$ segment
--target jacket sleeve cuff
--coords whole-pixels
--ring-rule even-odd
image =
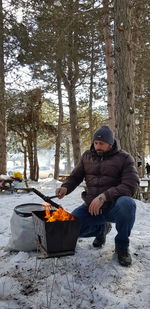
[[[63,187],[67,188],[67,193],[65,194],[67,195],[72,192],[70,191],[72,190],[69,191],[68,187],[66,187],[68,186],[64,184],[64,186],[62,183],[61,187]]]
[[[103,192],[106,198],[106,201],[112,201],[112,199],[108,191],[104,191],[106,192]]]

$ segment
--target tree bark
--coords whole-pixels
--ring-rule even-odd
[[[109,125],[114,132],[115,130],[115,87],[114,72],[114,68],[113,55],[114,53],[112,45],[112,39],[111,22],[109,10],[109,0],[103,0],[104,14],[104,30],[105,50],[105,58],[107,77],[107,99],[108,97],[107,103],[109,119]]]
[[[140,87],[139,97],[140,97],[139,101],[136,107],[138,110],[138,116],[136,120],[135,121],[136,125],[137,145],[137,155],[141,155],[140,156],[142,159],[142,164],[138,169],[139,175],[140,177],[144,177],[145,171],[145,146],[146,146],[144,141],[144,145],[143,142],[144,140],[145,142],[145,134],[144,130],[145,124],[144,126],[145,118],[145,110],[144,101],[142,100],[141,99],[144,92],[144,83],[143,72],[141,72]]]
[[[33,157],[34,173],[34,180],[37,181],[38,181],[39,175],[39,166],[38,162],[37,149],[37,133],[35,129],[34,133],[33,142],[33,151],[34,155]]]
[[[77,111],[76,99],[75,92],[75,87],[71,85],[68,90],[69,105],[70,121],[71,129],[71,133],[73,149],[74,165],[76,166],[78,163],[80,159],[81,155],[80,148],[80,144],[78,128]]]
[[[90,137],[92,143],[93,133],[93,122],[92,115],[93,99],[93,79],[94,63],[94,36],[93,38],[94,34],[92,30],[92,38],[91,55],[91,59],[90,76],[90,87],[89,104],[89,125]]]
[[[71,57],[71,55],[68,59],[68,76],[63,70],[62,62],[63,61],[59,60],[60,64],[59,69],[60,69],[60,73],[65,87],[68,94],[69,107],[70,121],[71,131],[71,135],[73,151],[74,165],[76,166],[78,163],[80,159],[81,155],[80,146],[80,142],[78,126],[77,109],[76,99],[75,88],[79,75],[79,72],[77,60],[76,58],[73,63]]]
[[[59,177],[59,171],[60,153],[60,148],[62,137],[62,132],[63,114],[63,108],[62,97],[61,82],[61,78],[58,73],[57,76],[57,87],[58,95],[59,113],[58,125],[56,141],[55,159],[55,164],[54,179],[58,179]]]
[[[6,109],[5,97],[4,93],[5,93],[4,74],[4,59],[3,40],[3,15],[2,0],[0,0],[0,174],[6,174],[6,123],[5,119]]]
[[[37,138],[36,133],[30,132],[30,134],[27,138],[27,142],[28,156],[29,163],[30,169],[30,179],[36,181],[38,180],[39,174],[39,170],[37,154]]]
[[[60,74],[68,95],[69,107],[70,121],[71,131],[71,135],[73,151],[74,165],[76,166],[77,165],[79,161],[81,156],[80,147],[80,142],[78,126],[77,110],[76,95],[76,84],[79,78],[78,50],[79,42],[79,36],[74,23],[71,23],[65,36],[64,39],[66,46],[66,52],[64,56],[63,55],[63,60],[62,60],[61,56],[59,60],[60,64],[59,66],[60,72]],[[74,20],[74,13],[79,11],[78,10],[79,2],[78,0],[74,1],[71,1],[66,3],[66,7],[68,12],[68,15],[70,20]],[[73,9],[76,8],[76,10]]]
[[[26,143],[24,139],[23,138],[21,142],[22,144],[24,159],[23,160],[24,164],[23,162],[24,167],[24,171],[23,176],[26,181],[27,177],[27,151],[26,144],[24,143]]]
[[[130,0],[114,0],[114,36],[115,58],[115,71],[116,93],[115,97],[116,113],[116,135],[119,141],[122,148],[131,153],[134,157],[136,156],[135,139],[135,127],[134,114],[135,110],[134,101],[134,65],[132,51],[132,40],[131,31],[132,27],[131,22],[132,21],[131,12]]]
[[[149,118],[150,112],[150,105],[149,101],[146,102],[145,111],[145,146],[147,154],[150,154],[150,116]]]
[[[71,170],[71,165],[70,150],[70,143],[69,138],[66,138],[66,154],[67,162],[65,172],[68,174],[70,174]]]

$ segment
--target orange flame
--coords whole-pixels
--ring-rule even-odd
[[[53,211],[49,210],[51,209],[51,204],[45,204],[43,205],[45,208],[45,212],[46,214],[44,218],[48,219],[47,220],[46,222],[48,222],[63,221],[74,220],[74,217],[68,212],[61,208],[56,209],[58,210]]]

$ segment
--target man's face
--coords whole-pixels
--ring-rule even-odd
[[[112,147],[112,145],[108,144],[108,143],[97,140],[94,141],[94,146],[95,150],[99,156],[100,155],[101,155],[105,152],[109,151]]]

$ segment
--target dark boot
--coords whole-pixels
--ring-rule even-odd
[[[97,248],[100,248],[105,244],[106,240],[106,235],[111,231],[112,227],[113,226],[109,223],[106,223],[106,227],[104,233],[96,237],[93,242],[93,246]]]
[[[115,253],[116,252],[118,256],[118,260],[120,265],[128,267],[129,266],[132,264],[132,259],[128,248],[124,248],[118,247],[116,245],[115,249]]]

